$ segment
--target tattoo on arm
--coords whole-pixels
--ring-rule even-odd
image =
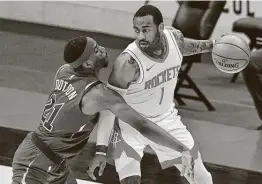
[[[213,41],[211,40],[196,40],[185,38],[184,41],[184,50],[183,55],[186,56],[197,54],[209,52],[211,52],[213,47]]]
[[[114,65],[108,81],[112,85],[119,88],[126,89],[128,88],[131,82],[135,82],[139,77],[140,75],[140,71],[138,63],[137,63],[133,57],[132,57],[127,53],[122,53],[117,59]]]
[[[180,51],[182,54],[183,56],[184,48],[184,37],[181,31],[176,29],[172,27],[168,27],[171,32],[172,32],[174,37],[175,37],[177,43]]]
[[[138,80],[139,76],[140,76],[140,72],[139,65],[138,64],[132,56],[129,56],[130,59],[127,61],[129,66],[133,67],[134,69],[134,76],[132,82],[136,82],[134,81]]]
[[[213,41],[211,40],[198,40],[187,38],[184,37],[181,31],[171,27],[170,29],[172,32],[175,38],[181,52],[183,56],[187,56],[197,54],[208,52],[211,52],[213,47]]]

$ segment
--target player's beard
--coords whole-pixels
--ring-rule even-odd
[[[146,50],[148,52],[154,52],[158,47],[161,43],[161,36],[159,30],[157,30],[156,34],[154,39],[150,45]]]
[[[95,71],[94,69],[90,68],[86,69],[88,68],[79,67],[76,72],[78,76],[87,77],[95,77],[96,72]]]
[[[106,68],[108,65],[108,58],[106,54],[106,57],[101,58],[97,58],[96,63],[95,61],[94,65],[88,65],[87,63],[83,63],[81,67],[77,68],[77,74],[81,76],[92,77],[96,76],[97,77],[99,72],[102,68]]]
[[[95,68],[98,70],[103,69],[101,68],[106,68],[108,66],[109,60],[108,62],[108,57],[107,56],[103,58],[99,58],[99,61],[96,62]]]

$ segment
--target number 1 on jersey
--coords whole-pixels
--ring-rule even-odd
[[[163,100],[164,92],[164,87],[162,87],[161,90],[161,95],[159,104],[161,104]]]

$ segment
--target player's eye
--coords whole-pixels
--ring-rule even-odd
[[[145,33],[151,31],[149,29],[145,29],[141,32]]]
[[[141,31],[139,29],[135,28],[134,29],[135,33],[139,33]]]

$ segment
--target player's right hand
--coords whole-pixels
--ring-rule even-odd
[[[98,167],[99,167],[99,170],[98,175],[101,176],[102,176],[104,170],[106,166],[106,157],[105,155],[101,155],[97,154],[91,162],[91,163],[87,172],[92,179],[95,180],[97,179],[94,174],[95,169]]]
[[[182,154],[182,165],[181,176],[185,176],[186,173],[187,175],[187,177],[195,183],[194,176],[194,160],[192,156],[190,151],[183,151]]]

